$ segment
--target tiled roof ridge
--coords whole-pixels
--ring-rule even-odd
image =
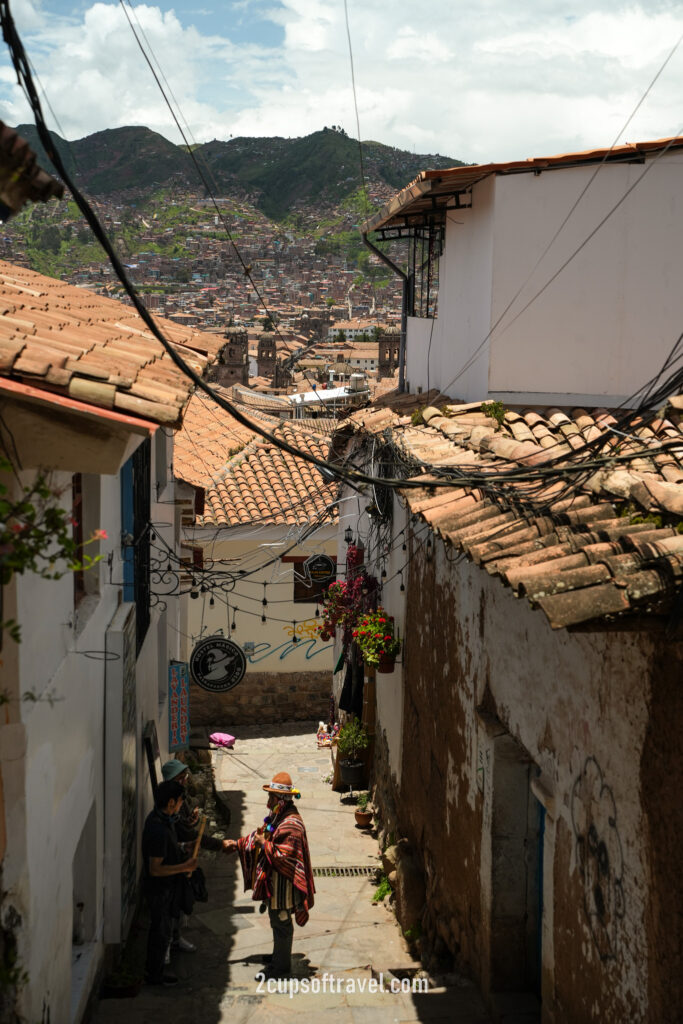
[[[320,458],[326,458],[329,446],[327,439],[301,431],[288,420],[276,427],[271,438],[254,437],[243,450],[229,460],[222,478],[205,496],[205,510],[200,525],[221,525],[230,526],[252,522],[297,524],[308,522],[326,511],[331,519],[335,513],[328,510],[336,491],[336,484],[329,484],[324,481],[317,468],[279,448],[276,441],[282,439]]]
[[[351,415],[351,429],[377,437],[388,432],[416,467],[412,480],[424,486],[400,490],[411,512],[425,521],[433,531],[483,569],[543,610],[552,628],[558,629],[588,622],[637,615],[661,617],[668,615],[678,594],[683,591],[683,423],[679,414],[683,401],[670,400],[670,418],[634,412],[617,421],[616,410],[550,407],[542,415],[537,409],[507,410],[500,424],[483,414],[481,402],[447,406],[443,411],[429,405],[420,410],[421,423],[384,407],[369,407]],[[497,471],[542,465],[559,454],[559,463],[576,460],[596,440],[610,452],[615,446],[627,459],[596,468],[569,497],[562,481],[539,477],[530,495],[528,480],[518,484],[509,478],[504,491],[494,486]],[[461,469],[468,475],[466,484],[434,489],[428,467]],[[478,469],[487,470],[478,487],[475,474]]]
[[[134,309],[120,302],[0,261],[0,375],[45,391],[58,393],[88,404],[136,415],[141,418],[174,426],[178,425],[194,386],[190,378],[177,366]],[[217,335],[181,329],[175,323],[156,318],[171,344],[196,373],[202,374],[226,341]]]

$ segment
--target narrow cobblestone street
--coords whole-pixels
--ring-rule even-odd
[[[315,722],[241,728],[234,750],[212,754],[217,794],[230,810],[229,837],[238,837],[260,824],[266,811],[262,787],[277,771],[289,771],[303,795],[297,805],[307,826],[316,886],[316,901],[307,926],[294,929],[295,986],[306,979],[316,991],[270,992],[254,978],[273,945],[267,917],[243,890],[237,858],[203,852],[200,859],[207,876],[210,902],[198,906],[183,934],[199,947],[195,954],[175,953],[172,965],[181,982],[173,989],[145,987],[135,999],[102,999],[93,1016],[93,1024],[227,1024],[318,1021],[322,1010],[327,1021],[343,1024],[425,1021],[453,1021],[459,1024],[486,1024],[490,1020],[473,985],[449,976],[449,987],[442,984],[425,994],[388,991],[392,981],[411,978],[420,966],[410,955],[390,909],[371,902],[376,883],[366,870],[378,866],[377,839],[355,827],[353,805],[342,800],[327,781],[332,769],[329,749],[316,748]],[[145,919],[142,914],[131,940],[144,957]],[[368,989],[373,978],[384,985],[385,992]],[[341,874],[344,869],[357,868],[359,873]]]

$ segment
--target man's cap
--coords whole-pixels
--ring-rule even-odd
[[[162,775],[164,781],[170,781],[176,778],[184,772],[189,770],[187,766],[177,758],[166,762],[162,767]]]
[[[293,786],[291,776],[285,772],[281,772],[274,775],[271,783],[263,786],[263,790],[280,796],[293,796],[297,798],[302,794]]]

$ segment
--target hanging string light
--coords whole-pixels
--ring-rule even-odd
[[[399,569],[399,574],[401,579],[400,588],[399,588],[401,592],[405,592],[405,587],[403,579],[403,571]]]
[[[265,608],[268,604],[266,593],[266,589],[267,585],[266,583],[263,583],[263,595],[262,604]]]
[[[298,638],[296,635],[296,627],[297,623],[296,620],[293,620],[293,636],[292,643],[298,643]]]
[[[236,622],[235,618],[236,614],[239,609],[235,606],[233,609],[233,612],[231,626],[231,630],[235,630],[236,628]]]

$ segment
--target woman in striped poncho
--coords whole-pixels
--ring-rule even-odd
[[[245,890],[252,890],[254,900],[262,901],[268,908],[273,937],[273,955],[265,977],[287,977],[291,972],[291,953],[293,937],[292,913],[298,925],[302,926],[308,921],[308,913],[314,902],[314,885],[306,832],[303,821],[292,801],[301,795],[293,786],[290,774],[282,772],[275,775],[271,783],[262,787],[268,794],[268,816],[257,830],[231,844],[227,852],[233,850],[239,853],[244,879]]]

